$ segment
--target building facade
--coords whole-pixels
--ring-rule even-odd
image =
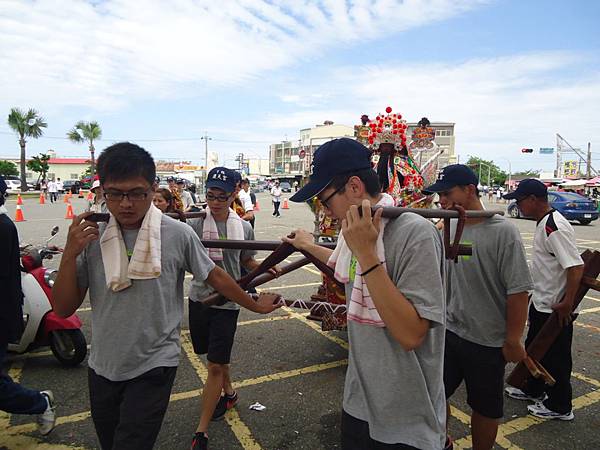
[[[439,157],[438,162],[438,166],[440,169],[450,164],[455,164],[457,161],[455,151],[455,123],[447,122],[431,122],[430,126],[435,129],[435,142],[438,146],[438,150],[433,149],[424,151],[419,154],[414,155],[416,162],[420,166],[425,163],[439,150],[443,150],[443,152]],[[409,142],[413,131],[419,125],[416,123],[408,123],[407,138]]]

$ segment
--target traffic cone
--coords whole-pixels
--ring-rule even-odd
[[[289,207],[287,198],[284,198],[282,209],[289,209]]]
[[[17,205],[23,205],[23,203],[22,199],[21,194],[18,194],[17,199]]]
[[[63,196],[63,203],[69,203],[69,194],[67,193],[66,192]]]
[[[79,191],[78,198],[84,198],[83,191],[81,188]]]
[[[39,203],[40,205],[44,205],[45,203],[45,197],[43,191],[41,194],[40,192],[40,196]]]
[[[94,195],[92,191],[91,190],[88,192],[87,199],[89,201],[93,201],[94,199]]]
[[[73,209],[71,203],[67,203],[67,207],[65,219],[72,219],[74,218]]]
[[[21,222],[25,221],[22,209],[20,204],[17,204],[16,208],[15,219],[14,221],[17,222]]]

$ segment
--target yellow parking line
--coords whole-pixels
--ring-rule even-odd
[[[238,326],[242,326],[255,324],[271,322],[275,321],[291,319],[292,317],[288,315],[284,315],[286,316],[274,316],[266,318],[252,320],[242,321],[238,323]]]
[[[256,441],[247,425],[242,421],[238,412],[234,409],[230,409],[225,416],[226,422],[232,430],[238,441],[245,450],[261,450],[262,448]]]
[[[266,375],[237,382],[233,382],[233,386],[236,388],[241,388],[254,385],[290,378],[301,375],[319,372],[346,365],[349,360],[345,359],[331,362],[318,364],[314,365]]]
[[[600,381],[597,380],[587,376],[578,372],[572,372],[572,376],[576,378],[594,386],[598,388],[600,388]]]
[[[600,307],[596,307],[594,308],[584,309],[579,312],[580,315],[583,314],[595,313],[600,311]]]
[[[277,286],[262,288],[256,288],[257,292],[263,292],[277,290],[294,288],[305,287],[317,286],[323,283],[319,282],[310,282],[312,283],[307,283],[291,285],[281,286]]]
[[[600,328],[594,326],[579,322],[580,321],[576,321],[573,323],[577,326],[584,328],[600,333]]]
[[[287,307],[281,308],[286,311],[292,316],[313,329],[326,338],[335,343],[339,345],[343,348],[347,350],[348,348],[348,342],[328,332],[322,331],[321,327],[313,321],[309,320],[302,314],[298,313]]]
[[[508,436],[528,429],[535,425],[546,422],[546,420],[530,415],[524,417],[520,417],[500,425],[498,431],[497,443],[500,445],[500,439],[504,439]],[[600,390],[596,390],[583,395],[573,400],[573,411],[592,405],[600,401]],[[469,448],[464,446],[467,442],[471,442],[471,436],[468,436],[459,440],[455,441],[456,448]],[[516,449],[517,447],[513,446],[511,447],[503,447],[506,448]],[[508,443],[509,441],[504,442]]]
[[[470,416],[464,412],[455,407],[451,405],[450,404],[450,409],[451,415],[461,422],[462,423],[466,425],[470,425]]]

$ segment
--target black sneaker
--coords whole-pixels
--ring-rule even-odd
[[[192,440],[191,449],[189,450],[208,450],[208,438],[205,433],[201,432],[196,432]]]
[[[211,421],[217,421],[223,419],[227,410],[232,409],[237,403],[239,399],[236,391],[231,395],[227,395],[221,396],[217,405],[214,412]]]

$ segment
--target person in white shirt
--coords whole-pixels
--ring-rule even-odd
[[[549,350],[540,362],[556,380],[556,385],[549,387],[531,377],[523,391],[513,387],[507,387],[505,391],[508,396],[522,400],[535,401],[536,403],[528,406],[529,414],[546,419],[572,420],[574,416],[572,410],[572,390],[570,381],[572,366],[571,348],[573,335],[573,321],[579,308],[573,313],[575,297],[583,275],[583,261],[577,248],[573,227],[559,212],[554,210],[548,203],[546,186],[540,181],[535,179],[525,179],[520,182],[518,188],[512,193],[505,195],[505,199],[515,199],[520,210],[525,216],[534,218],[537,222],[534,240],[531,272],[534,282],[534,289],[529,310],[529,329],[526,341],[526,347],[530,344],[550,317],[553,312],[557,312],[562,330]]]
[[[183,179],[177,179],[177,189],[180,195],[181,199],[183,203],[183,211],[189,211],[194,204],[195,203],[191,193],[184,189],[185,183]]]
[[[242,219],[248,221],[251,225],[253,229],[254,227],[255,218],[254,211],[254,206],[251,195],[250,190],[250,181],[246,178],[241,181],[239,190],[238,197],[245,211],[245,213]]]
[[[52,180],[51,180],[47,183],[47,187],[50,198],[51,203],[53,203],[58,200],[57,199],[58,190],[58,186],[56,182]]]
[[[56,183],[58,193],[58,197],[59,199],[61,195],[64,194],[64,187],[63,183],[60,178],[57,178]]]
[[[273,186],[270,191],[272,197],[272,201],[274,206],[274,210],[272,215],[276,217],[280,217],[281,215],[279,211],[279,207],[280,205],[282,192],[280,187],[279,186],[279,181],[275,181],[274,185]]]

